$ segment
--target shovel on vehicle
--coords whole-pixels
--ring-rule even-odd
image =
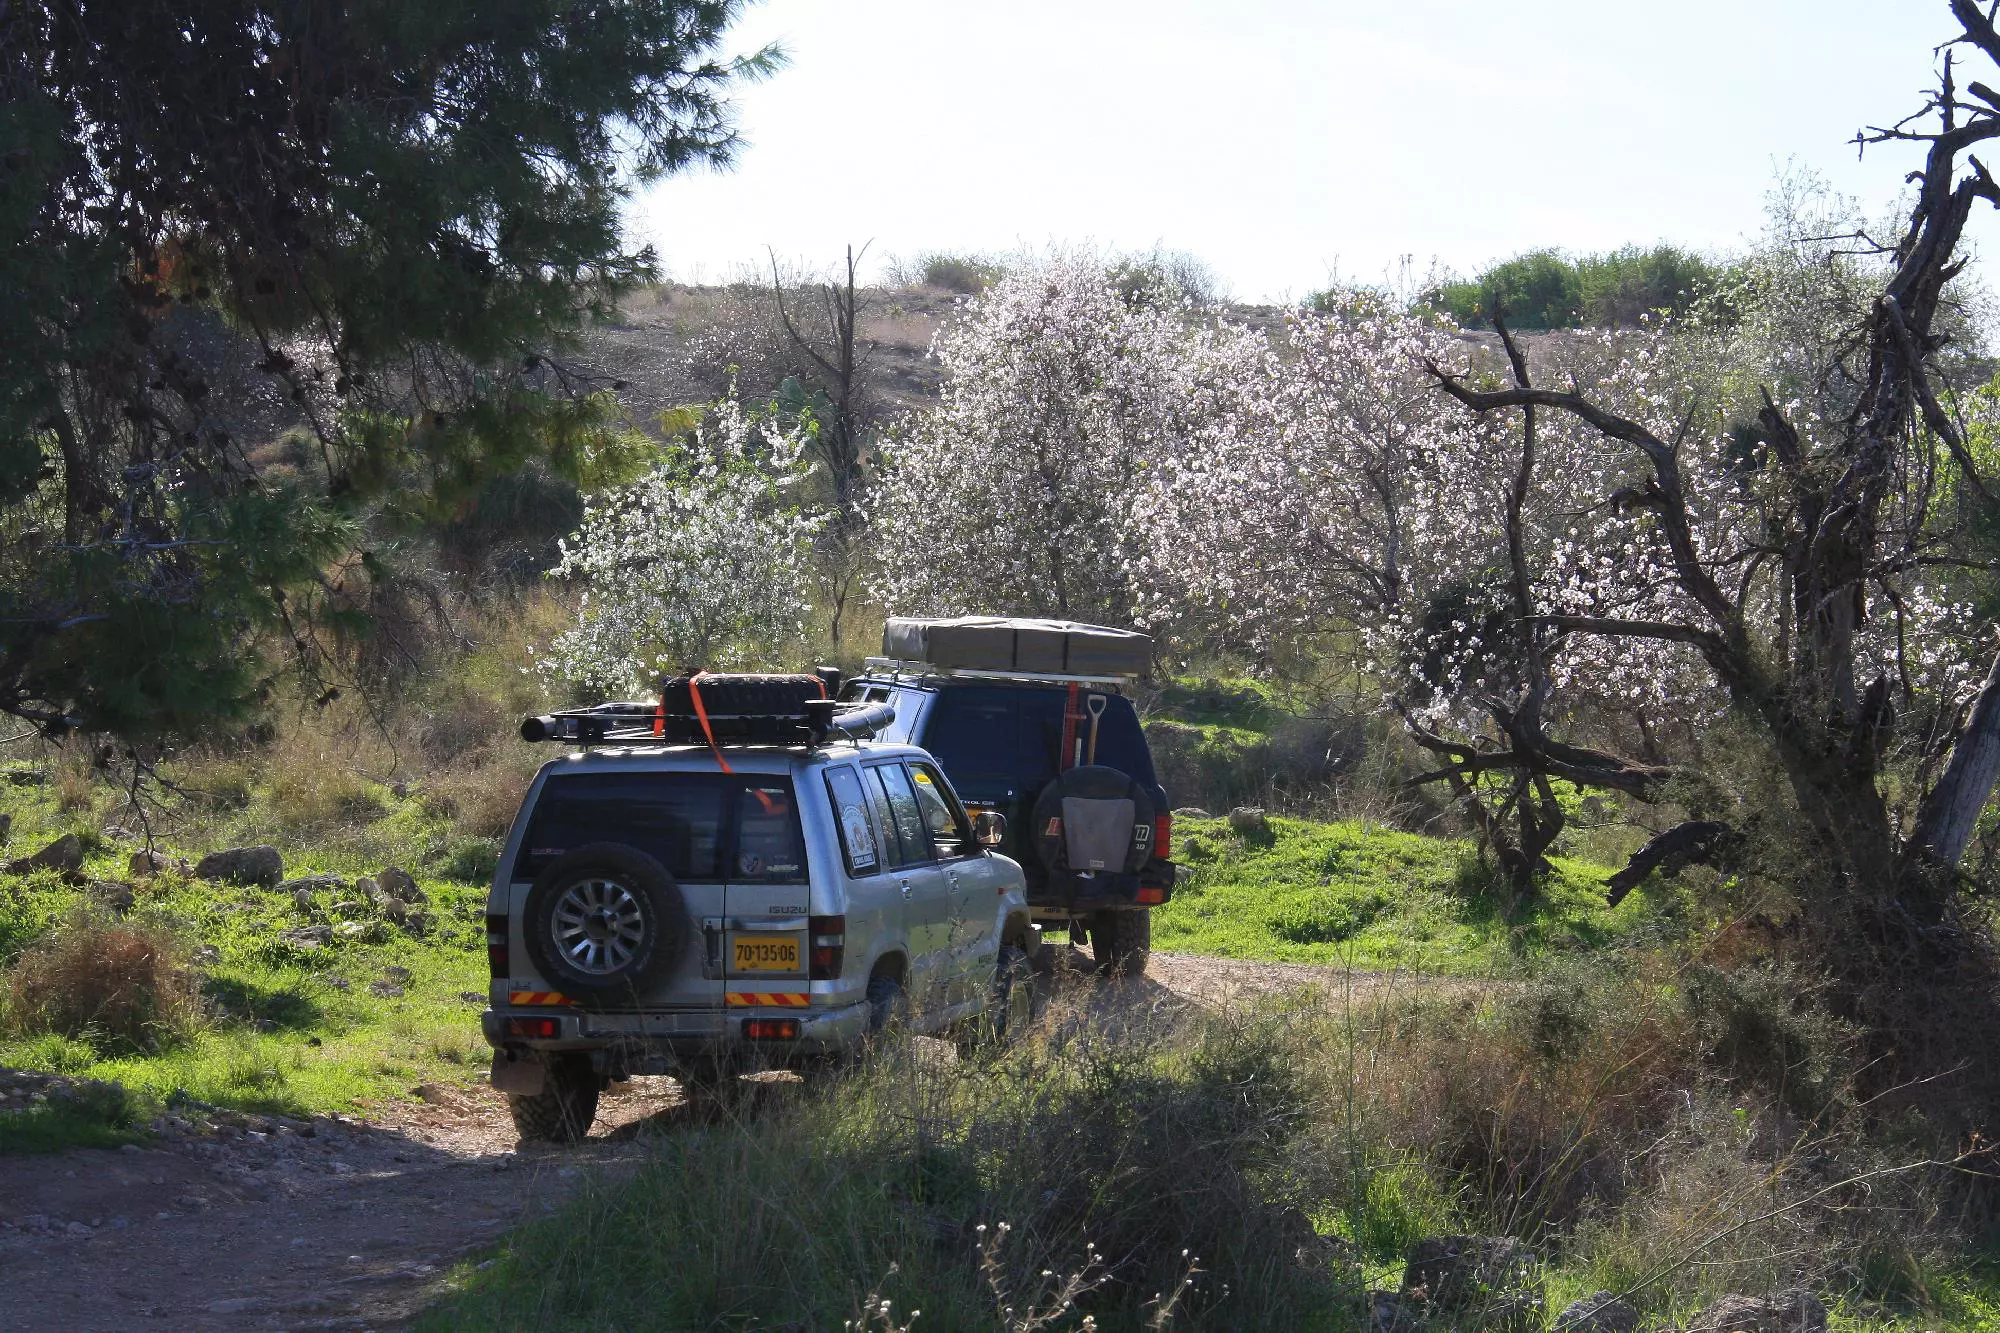
[[[1107,707],[1107,699],[1104,695],[1092,694],[1087,698],[1086,707],[1090,720],[1090,731],[1087,748],[1087,764],[1095,765],[1100,721]]]

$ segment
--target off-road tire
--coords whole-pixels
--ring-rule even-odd
[[[520,1138],[526,1142],[575,1143],[584,1139],[595,1116],[601,1088],[599,1078],[586,1060],[563,1056],[548,1063],[541,1092],[531,1096],[515,1094],[508,1095],[509,1110]]]
[[[1102,975],[1136,977],[1145,973],[1150,953],[1150,910],[1107,910],[1094,914],[1090,927],[1091,954],[1097,969]]]
[[[685,948],[690,930],[681,894],[670,873],[654,858],[626,844],[592,843],[565,854],[542,870],[524,904],[522,926],[529,960],[552,987],[587,1004],[636,1000]],[[564,951],[563,925],[557,919],[573,889],[596,879],[624,895],[617,902],[639,929],[636,939],[619,939],[617,948],[630,955],[611,969],[593,972],[571,961]]]
[[[871,977],[866,989],[866,1000],[869,1012],[868,1031],[871,1038],[878,1038],[893,1034],[906,1025],[909,1017],[909,1002],[907,993],[899,980],[892,976]]]
[[[1027,952],[1013,945],[1005,945],[1000,949],[996,963],[996,974],[986,1013],[979,1026],[989,1041],[1002,1046],[1017,1040],[1031,1028],[1044,1009],[1047,995],[1046,974],[1037,969]]]

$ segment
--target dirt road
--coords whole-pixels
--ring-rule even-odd
[[[366,1117],[281,1121],[249,1117],[213,1132],[165,1135],[149,1146],[0,1160],[0,1328],[76,1332],[154,1327],[179,1330],[368,1329],[395,1327],[426,1302],[448,1266],[479,1253],[512,1227],[548,1211],[587,1177],[627,1169],[642,1159],[646,1134],[673,1129],[688,1113],[672,1079],[634,1079],[607,1092],[589,1143],[571,1149],[518,1146],[502,1098],[486,1088],[426,1089],[423,1098],[380,1108]],[[1146,978],[1120,984],[1106,999],[1168,1013],[1182,1005],[1295,984],[1372,985],[1376,979],[1327,969],[1157,954]]]

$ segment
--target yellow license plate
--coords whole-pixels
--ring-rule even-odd
[[[733,970],[737,972],[796,972],[800,970],[800,937],[796,935],[737,935],[732,940]]]

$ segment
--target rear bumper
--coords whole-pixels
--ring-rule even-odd
[[[1049,874],[1041,884],[1030,884],[1027,897],[1031,913],[1038,920],[1065,920],[1107,910],[1144,910],[1163,905],[1172,898],[1177,876],[1174,862],[1153,861],[1136,875],[1110,876],[1095,882]],[[1141,890],[1149,890],[1152,901],[1141,902],[1136,899]]]
[[[578,1008],[510,1007],[486,1010],[481,1016],[482,1034],[495,1050],[602,1055],[605,1066],[622,1073],[670,1073],[688,1063],[714,1060],[718,1055],[740,1058],[754,1053],[776,1065],[791,1057],[810,1057],[850,1047],[865,1035],[870,1017],[865,1001],[833,1007],[739,1007],[657,1011],[596,1012]],[[746,1022],[755,1019],[788,1019],[799,1023],[799,1036],[792,1040],[751,1040],[744,1035]],[[508,1032],[509,1019],[555,1022],[554,1037],[526,1037]]]

